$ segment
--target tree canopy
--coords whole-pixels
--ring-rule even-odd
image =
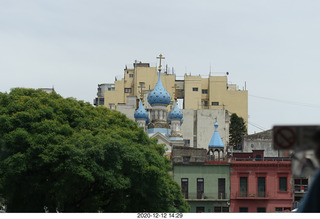
[[[44,212],[45,205],[50,212],[60,211],[65,212],[144,212],[181,212],[189,210],[189,206],[183,198],[179,186],[167,172],[171,169],[169,160],[163,157],[164,147],[157,144],[155,139],[150,139],[135,123],[119,112],[112,111],[104,107],[94,107],[87,103],[70,98],[63,98],[54,92],[49,94],[41,90],[15,88],[9,93],[0,93],[0,195],[6,202],[8,212]]]
[[[239,150],[240,148],[241,150],[241,145],[243,137],[243,136],[247,134],[247,130],[246,125],[242,117],[240,117],[236,114],[234,112],[231,116],[230,120],[229,135],[229,145],[233,147],[233,149]]]

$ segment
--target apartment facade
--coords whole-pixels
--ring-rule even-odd
[[[226,110],[232,113],[237,113],[237,115],[242,117],[248,125],[248,90],[240,90],[237,85],[228,83],[228,78],[227,74],[223,76],[208,75],[207,77],[197,76],[184,74],[183,80],[178,80],[175,74],[170,74],[166,71],[162,71],[161,80],[165,89],[167,90],[171,97],[174,97],[183,102],[182,109],[199,110],[203,109],[220,110]],[[158,79],[157,66],[152,66],[148,63],[135,62],[132,68],[125,67],[123,77],[114,81],[114,86],[110,89],[104,91],[104,98],[103,105],[108,108],[117,110],[119,104],[127,104],[129,96],[133,96],[137,99],[141,98],[145,99],[146,95],[155,87]],[[151,107],[145,101],[143,104],[147,110]],[[96,101],[96,105],[100,105],[99,102]]]
[[[284,212],[292,210],[293,202],[292,173],[291,175],[291,161],[289,158],[273,157],[264,157],[263,150],[255,150],[250,153],[233,153],[230,163],[231,173],[230,172],[231,188],[231,212]]]
[[[173,176],[174,180],[181,186],[183,196],[190,205],[190,212],[194,213],[205,212],[230,212],[230,169],[227,161],[208,161],[207,156],[207,150],[187,147],[175,147],[172,154]]]

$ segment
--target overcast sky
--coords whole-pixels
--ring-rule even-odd
[[[240,89],[247,88],[249,93],[249,134],[269,129],[276,124],[320,124],[320,86],[320,64],[319,60],[320,46],[320,1],[304,0],[182,0],[67,0],[0,0],[0,92],[9,92],[12,87],[23,87],[38,88],[54,86],[55,90],[64,97],[74,97],[91,103],[96,96],[98,83],[113,83],[115,76],[122,76],[125,65],[132,64],[135,60],[157,64],[157,57],[161,52],[166,58],[163,63],[174,69],[176,75],[182,76],[186,73],[194,75],[208,75],[210,71],[218,76],[222,72],[229,72],[228,81],[239,85]]]

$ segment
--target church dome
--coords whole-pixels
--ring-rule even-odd
[[[177,102],[175,102],[175,104],[174,108],[170,111],[169,116],[170,121],[172,119],[180,119],[182,124],[183,115],[181,111],[178,106]]]
[[[218,129],[217,131],[218,127],[218,123],[217,122],[214,124],[215,130],[212,137],[210,142],[209,144],[209,148],[213,147],[216,148],[224,148],[224,145],[221,138]]]
[[[135,111],[134,116],[135,119],[145,119],[147,120],[146,123],[149,123],[149,119],[148,114],[143,105],[141,100],[140,99],[140,104],[138,109]]]
[[[170,95],[163,86],[162,82],[161,81],[161,75],[159,71],[159,78],[157,83],[154,89],[148,94],[148,98],[147,98],[150,105],[160,104],[165,105],[169,105],[170,101],[171,101],[171,97]]]

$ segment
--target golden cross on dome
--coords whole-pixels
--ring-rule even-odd
[[[160,73],[161,71],[161,66],[162,68],[161,61],[163,59],[164,59],[166,58],[162,56],[164,55],[160,54],[158,58],[157,56],[157,59],[160,59],[159,68],[158,69]]]

